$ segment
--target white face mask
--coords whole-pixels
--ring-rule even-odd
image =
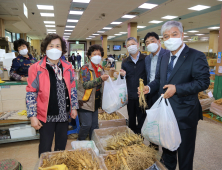
[[[92,57],[91,58],[91,62],[95,64],[99,64],[100,63],[102,58],[100,57],[102,56],[97,55]]]
[[[129,53],[134,55],[135,54],[137,53],[138,49],[137,45],[132,45],[127,48],[127,49]]]
[[[157,43],[152,43],[148,45],[147,48],[149,52],[154,53],[158,50],[158,46],[159,47]]]
[[[27,55],[28,51],[28,49],[26,48],[24,49],[19,51],[19,54],[23,56]]]
[[[175,51],[176,50],[181,46],[182,42],[181,38],[169,38],[168,40],[164,41],[164,44],[167,49],[171,51]]]
[[[55,48],[48,50],[46,50],[46,54],[49,59],[53,60],[57,60],[61,57],[62,53],[63,52]]]

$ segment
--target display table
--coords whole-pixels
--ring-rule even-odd
[[[26,104],[25,100],[26,94],[26,90],[27,82],[8,81],[7,81],[5,83],[1,83],[0,86],[0,112],[10,111],[15,110],[25,110],[26,108]]]

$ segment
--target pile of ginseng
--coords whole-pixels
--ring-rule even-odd
[[[222,105],[222,99],[217,99],[219,100],[216,100],[213,102],[219,105]]]
[[[59,152],[55,154],[54,154],[49,158],[43,159],[43,161],[42,168],[46,168],[55,165],[65,164],[69,170],[100,170],[99,167],[99,165],[96,159],[97,158],[92,158],[92,155],[86,150],[77,150],[75,151],[69,151]]]
[[[120,133],[118,133],[111,138],[106,141],[107,143],[106,148],[105,146],[105,150],[118,150],[123,147],[130,146],[136,144],[141,144],[143,143],[143,139],[141,135],[138,135],[133,133],[129,131],[128,132]]]
[[[198,98],[201,99],[208,99],[210,97],[208,95],[203,93],[204,92],[200,92],[199,94],[198,92]]]
[[[120,119],[120,117],[116,114],[118,113],[114,112],[110,114],[109,114],[105,112],[101,112],[103,113],[99,113],[98,116],[98,120],[113,120]]]
[[[214,89],[214,85],[209,85],[208,89]]]
[[[118,150],[116,154],[110,154],[104,158],[105,162],[105,163],[108,170],[143,170],[148,168],[154,164],[155,162],[155,157],[156,153],[155,149],[147,146],[143,144],[136,144],[134,145],[122,148],[119,150]]]

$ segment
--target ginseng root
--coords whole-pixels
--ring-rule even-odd
[[[140,78],[139,81],[140,97],[139,98],[139,106],[145,110],[148,106],[146,102],[145,96],[143,90],[144,90],[144,86],[143,79]]]

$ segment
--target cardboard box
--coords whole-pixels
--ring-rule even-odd
[[[217,62],[217,59],[209,59],[208,62],[209,66],[216,66]]]
[[[219,105],[213,102],[211,105],[210,110],[211,112],[217,115],[222,117],[222,105]]]
[[[26,110],[26,100],[24,99],[19,99],[17,100],[2,100],[2,105],[3,111],[7,111],[20,110]]]
[[[30,126],[32,125],[27,125],[23,124],[21,125],[14,125],[10,126],[9,130],[10,132],[11,139],[13,139],[27,137],[35,136],[36,134],[36,130],[32,127]]]
[[[26,97],[26,85],[12,85],[10,86],[8,87],[10,88],[2,88],[0,92],[1,94],[2,100],[10,100],[25,99]]]

